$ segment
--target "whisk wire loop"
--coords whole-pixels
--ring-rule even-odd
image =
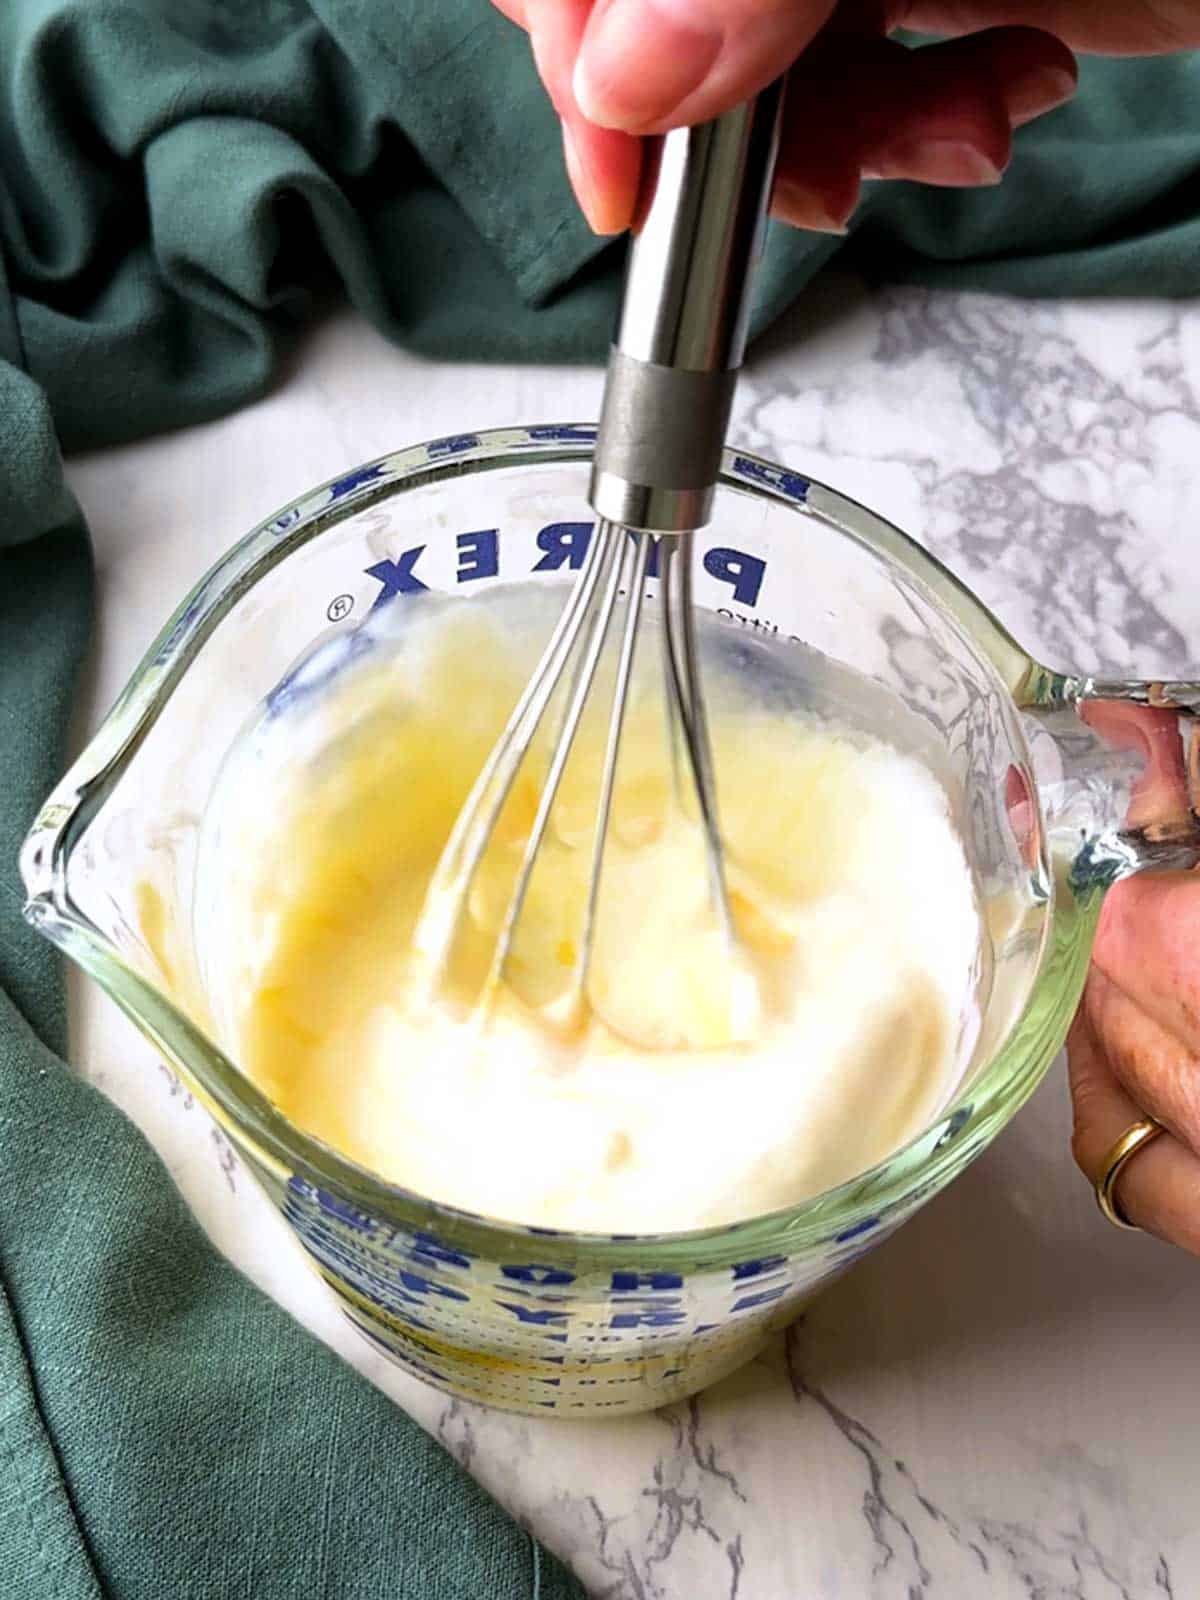
[[[704,834],[713,897],[727,937],[732,939],[734,931],[729,901],[709,731],[698,659],[692,581],[692,533],[685,532],[672,541],[663,541],[662,569],[664,666],[667,676],[668,735],[671,745],[677,800],[681,805],[686,791],[681,770],[680,745],[688,768]]]
[[[625,530],[603,521],[597,525],[596,542],[601,545],[600,566],[607,582],[598,610],[590,620],[580,668],[574,682],[565,718],[556,742],[515,883],[494,952],[487,990],[501,982],[539,851],[542,846],[558,791],[574,744],[617,605],[626,551]]]
[[[612,552],[599,525],[589,545],[580,571],[540,659],[460,810],[430,883],[415,934],[415,945],[422,964],[422,987],[431,994],[443,977],[473,882],[518,773],[574,649],[604,575],[606,557]]]
[[[676,805],[685,816],[694,814],[685,801],[689,779],[703,835],[714,904],[728,940],[733,938],[707,717],[701,685],[691,581],[692,534],[654,536],[599,519],[573,588],[544,652],[459,814],[432,880],[416,936],[426,996],[431,998],[445,975],[480,864],[543,719],[571,664],[575,660],[533,819],[493,951],[476,1014],[486,1022],[495,993],[504,980],[530,884],[623,592],[629,594],[620,637],[591,847],[591,870],[567,996],[555,1009],[560,1022],[577,1022],[583,1011],[596,930],[604,857],[612,816],[622,732],[630,695],[652,547],[658,544],[663,683]]]

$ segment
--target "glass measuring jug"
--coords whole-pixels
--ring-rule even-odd
[[[984,902],[991,983],[973,1058],[954,1096],[929,1128],[872,1171],[795,1207],[721,1228],[662,1236],[583,1235],[514,1226],[456,1211],[382,1181],[290,1124],[216,1044],[193,948],[194,872],[201,819],[221,762],[250,713],[285,682],[316,641],[425,589],[468,597],[502,581],[564,587],[582,558],[592,523],[584,500],[593,429],[559,425],[442,439],[370,463],[296,501],[242,539],[181,604],[92,742],[44,806],[21,855],[31,920],[92,974],[157,1045],[225,1129],[361,1332],[413,1371],[456,1393],[527,1411],[579,1414],[644,1409],[697,1390],[743,1362],[825,1282],[889,1233],[981,1151],[1032,1091],[1060,1045],[1079,993],[1104,892],[1120,876],[1145,865],[1189,863],[1200,857],[1197,685],[1103,684],[1039,667],[965,590],[893,527],[834,491],[755,457],[728,453],[712,526],[697,540],[696,600],[732,631],[768,632],[857,669],[897,696],[927,735],[928,754],[946,783]],[[1120,730],[1168,746],[1180,780],[1165,796],[1137,788],[1141,761]]]

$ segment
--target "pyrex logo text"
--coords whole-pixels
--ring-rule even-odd
[[[711,577],[730,588],[732,601],[750,607],[757,605],[767,565],[763,559],[730,547],[714,546],[704,552],[702,567]],[[576,571],[582,564],[595,525],[587,522],[554,522],[542,528],[534,541],[541,554],[528,571],[553,572],[565,566]],[[456,536],[457,561],[454,580],[459,584],[501,576],[501,540],[498,528],[465,531]],[[378,561],[364,571],[381,585],[374,607],[400,595],[426,591],[428,587],[415,571],[427,546],[421,544],[401,552],[398,556]],[[649,576],[657,576],[657,544],[650,553]]]

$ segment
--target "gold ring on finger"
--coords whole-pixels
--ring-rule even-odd
[[[1109,1222],[1121,1229],[1138,1231],[1136,1224],[1132,1223],[1122,1214],[1115,1197],[1116,1185],[1125,1167],[1141,1149],[1165,1131],[1162,1125],[1152,1118],[1146,1118],[1134,1123],[1117,1139],[1105,1156],[1094,1184],[1094,1188],[1099,1208]]]

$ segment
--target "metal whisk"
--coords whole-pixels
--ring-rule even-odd
[[[776,157],[783,86],[778,82],[754,100],[707,124],[671,133],[652,146],[626,275],[621,315],[609,362],[588,498],[598,519],[574,587],[538,665],[461,811],[431,884],[416,940],[431,988],[445,971],[478,867],[540,725],[572,662],[575,668],[535,814],[493,955],[485,998],[502,981],[535,864],[622,594],[627,596],[597,806],[588,894],[562,1021],[570,1023],[582,1013],[594,938],[602,866],[651,553],[657,544],[664,688],[677,792],[690,780],[703,833],[714,904],[728,940],[734,940],[697,648],[692,593],[693,531],[707,525],[746,336],[750,277],[758,254]]]

